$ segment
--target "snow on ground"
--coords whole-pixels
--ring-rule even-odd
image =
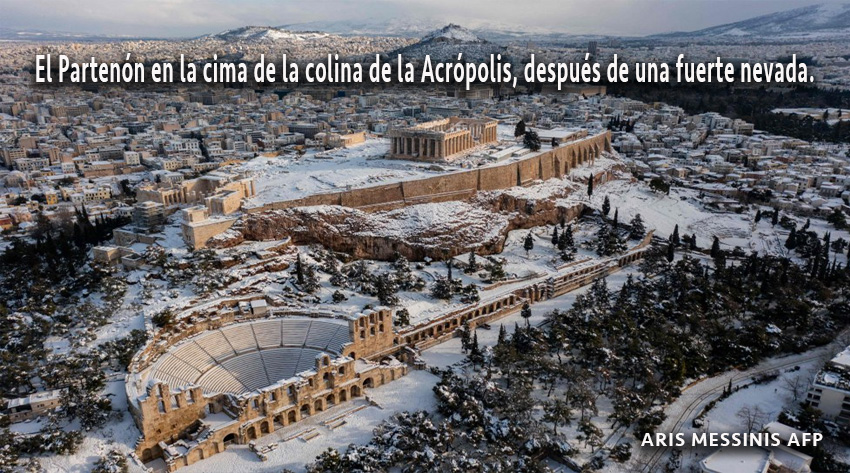
[[[799,363],[799,369],[787,368],[780,370],[780,376],[773,380],[762,384],[752,384],[735,392],[727,398],[719,402],[706,414],[704,427],[697,429],[687,425],[682,430],[687,437],[693,432],[701,431],[723,433],[746,432],[746,424],[738,414],[744,410],[752,412],[759,411],[763,414],[760,424],[766,424],[777,419],[782,410],[792,407],[804,399],[806,390],[822,362],[819,358]],[[714,450],[710,448],[694,448],[683,451],[683,471],[688,471],[689,464],[696,464]],[[797,385],[797,400],[793,397],[792,385]]]
[[[833,108],[778,108],[772,110],[772,113],[787,115],[797,115],[801,117],[806,116],[810,116],[817,120],[822,120],[825,111],[828,111],[829,117],[827,121],[830,125],[834,125],[839,119],[844,120],[850,119],[850,112],[841,109]],[[839,118],[839,113],[841,114]]]
[[[263,462],[245,445],[232,445],[224,452],[210,459],[180,469],[184,473],[228,472],[249,473],[278,473],[285,468],[298,472],[305,470],[305,465],[312,462],[319,454],[331,447],[344,451],[349,444],[367,444],[371,439],[373,429],[381,422],[400,412],[422,410],[435,411],[436,403],[432,388],[440,379],[426,371],[411,371],[408,375],[382,386],[366,391],[366,395],[380,407],[371,406],[346,416],[346,424],[333,430],[323,425],[322,421],[336,417],[359,405],[368,405],[363,399],[338,405],[324,412],[256,440],[258,447],[278,442],[278,448],[269,453],[269,461]],[[283,439],[313,427],[319,432],[320,436],[308,441],[295,438],[287,441]]]
[[[603,186],[593,195],[591,201],[594,208],[601,208],[605,195],[609,197],[612,210],[609,216],[613,216],[614,210],[619,208],[619,222],[628,223],[637,213],[641,215],[647,229],[655,229],[656,236],[667,237],[673,232],[675,225],[679,224],[679,235],[696,234],[700,248],[710,248],[714,235],[720,238],[722,248],[730,250],[737,246],[748,252],[755,251],[788,256],[788,252],[784,246],[789,231],[778,225],[772,227],[769,216],[756,223],[754,221],[756,208],[740,213],[707,208],[699,199],[699,192],[691,189],[672,188],[669,195],[653,192],[645,184],[638,182],[614,181]],[[838,230],[824,220],[812,218],[810,229],[820,235],[830,232],[832,241],[842,238],[850,241],[850,235],[847,230]],[[804,225],[806,219],[782,213],[796,221],[798,230]],[[845,255],[833,254],[840,264],[847,260]],[[771,211],[770,207],[763,207],[762,211]]]
[[[667,237],[673,232],[674,226],[678,223],[680,235],[696,233],[699,247],[710,247],[714,236],[718,236],[724,244],[728,239],[739,240],[748,240],[751,234],[750,224],[752,220],[749,215],[720,211],[715,212],[705,208],[697,199],[698,192],[686,189],[672,188],[669,195],[651,191],[645,184],[637,182],[616,181],[606,185],[593,195],[592,201],[595,208],[600,208],[605,197],[609,197],[611,204],[611,216],[615,210],[619,208],[619,220],[627,224],[638,212],[643,219],[647,229],[656,229],[656,235]]]
[[[385,139],[369,139],[365,143],[349,148],[343,148],[319,152],[309,151],[303,156],[289,154],[277,157],[259,157],[239,166],[238,170],[247,172],[254,177],[257,192],[256,196],[246,201],[246,207],[257,206],[271,202],[299,198],[317,193],[330,192],[433,176],[440,172],[432,170],[432,164],[400,160],[382,159],[389,150],[389,141]],[[438,169],[447,169],[446,165],[441,165]]]
[[[125,453],[133,451],[135,443],[140,434],[135,426],[128,410],[123,377],[108,382],[106,388],[112,402],[112,409],[116,419],[108,422],[105,426],[95,431],[86,433],[77,453],[70,455],[55,455],[39,457],[40,462],[45,471],[53,473],[86,473],[90,472],[94,464],[100,456],[107,454],[110,450],[115,449]]]
[[[461,350],[461,340],[458,336],[445,342],[424,350],[421,356],[428,366],[438,367],[442,369],[462,364],[466,357]],[[536,303],[531,306],[532,315],[529,320],[530,325],[540,326],[545,320],[545,315],[555,309],[565,311],[571,308],[577,296],[584,293],[590,289],[590,284],[558,297]],[[490,324],[491,328],[489,330],[479,326],[476,330],[480,346],[494,346],[498,340],[499,326],[504,325],[508,333],[512,333],[516,324],[526,324],[525,320],[516,312]],[[623,284],[630,273],[636,278],[640,270],[635,266],[629,266],[607,278],[608,289],[616,292]]]

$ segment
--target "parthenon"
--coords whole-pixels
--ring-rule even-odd
[[[391,130],[388,134],[391,141],[391,157],[395,158],[431,161],[450,161],[453,156],[480,144],[491,143],[497,140],[496,126],[497,120],[452,117],[424,123],[407,128]]]

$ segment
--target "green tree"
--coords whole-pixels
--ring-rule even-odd
[[[642,239],[646,233],[646,229],[642,218],[640,214],[636,214],[631,220],[629,225],[630,227],[629,238],[634,239]]]
[[[670,188],[670,184],[663,179],[659,177],[655,177],[650,181],[649,185],[650,189],[656,192],[664,193],[665,194],[669,194]]]
[[[528,148],[532,151],[538,151],[541,147],[541,142],[539,136],[534,130],[529,130],[525,132],[523,140],[524,146]]]
[[[522,306],[520,315],[526,321],[526,325],[530,328],[530,317],[532,316],[532,312],[528,301],[525,301]]]
[[[839,207],[835,207],[831,213],[827,217],[827,222],[828,222],[838,229],[843,229],[847,227],[847,222],[846,217],[843,211]]]
[[[529,232],[526,236],[524,240],[523,247],[527,254],[534,248],[534,244],[533,237],[531,232]]]
[[[784,245],[787,249],[792,250],[796,248],[797,244],[797,235],[796,228],[792,227],[786,240]]]
[[[526,126],[523,120],[521,120],[516,124],[514,132],[515,139],[521,136],[524,136],[526,132]]]
[[[712,246],[710,251],[710,255],[712,258],[716,258],[721,254],[720,241],[719,239],[716,235],[713,240]]]

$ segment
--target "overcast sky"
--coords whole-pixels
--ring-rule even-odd
[[[0,28],[28,29],[155,37],[185,37],[211,33],[246,25],[276,25],[315,21],[402,19],[408,22],[420,18],[450,21],[463,25],[493,22],[510,25],[542,28],[575,34],[641,35],[664,32],[697,29],[740,20],[759,15],[817,3],[829,3],[822,0],[458,0],[316,0],[309,1],[263,0],[0,0]]]

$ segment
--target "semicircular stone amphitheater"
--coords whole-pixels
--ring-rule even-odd
[[[221,452],[234,443],[245,444],[340,404],[364,397],[366,389],[375,388],[407,374],[408,367],[393,356],[400,349],[393,326],[393,312],[388,309],[369,310],[356,314],[325,314],[315,310],[301,314],[283,310],[268,318],[266,312],[255,314],[223,307],[211,314],[174,328],[159,331],[133,359],[125,384],[129,402],[128,407],[142,435],[136,443],[136,454],[141,463],[164,458],[167,473]]]
[[[299,373],[314,370],[317,357],[324,353],[340,356],[343,346],[352,342],[348,322],[333,319],[283,318],[242,323],[204,332],[173,347],[161,356],[151,368],[148,379],[166,382],[174,388],[191,385],[202,387],[204,394],[220,393],[243,394],[255,391],[294,377]]]

